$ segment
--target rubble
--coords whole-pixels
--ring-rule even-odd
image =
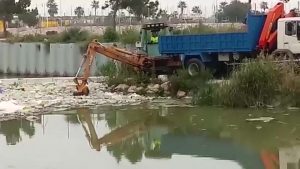
[[[0,94],[0,121],[13,119],[21,117],[29,117],[29,119],[36,119],[32,117],[32,116],[70,109],[78,107],[87,107],[105,105],[110,105],[115,106],[127,104],[129,105],[138,104],[151,100],[149,98],[132,93],[125,95],[114,93],[109,92],[107,85],[104,83],[98,83],[90,82],[89,85],[90,91],[90,95],[86,96],[74,97],[73,94],[75,87],[74,83],[70,80],[63,80],[50,82],[46,83],[42,80],[38,81],[22,80],[17,80],[14,82],[6,82],[3,79],[1,86],[2,91],[6,91],[1,93]],[[120,86],[120,88],[127,88],[127,86]]]

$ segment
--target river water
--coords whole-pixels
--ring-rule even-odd
[[[26,120],[17,120],[0,123],[0,169],[91,169],[95,168],[114,169],[133,169],[137,168],[148,169],[182,169],[186,168],[211,169],[300,169],[300,111],[270,110],[241,109],[207,108],[190,108],[163,106],[146,106],[90,109],[79,109],[42,116],[34,122]],[[257,121],[250,122],[246,119],[253,119],[258,117],[271,117],[275,119],[269,122]]]

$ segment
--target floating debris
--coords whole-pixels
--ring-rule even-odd
[[[267,123],[272,121],[276,119],[275,118],[269,117],[258,117],[260,118],[246,119],[246,121],[251,122],[262,122]]]

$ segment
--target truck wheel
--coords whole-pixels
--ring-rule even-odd
[[[291,51],[287,50],[275,50],[272,54],[273,58],[278,61],[289,60],[293,60],[294,58],[293,53]]]
[[[195,76],[201,72],[205,70],[205,66],[202,62],[201,60],[194,58],[192,59],[190,59],[187,63],[187,70],[190,76]]]

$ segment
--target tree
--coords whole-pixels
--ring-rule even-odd
[[[78,6],[78,8],[77,6],[75,10],[74,11],[75,15],[79,18],[80,18],[84,15],[84,11],[83,7]]]
[[[222,2],[221,1],[220,8],[216,13],[216,14],[218,21],[222,21],[225,18],[229,20],[231,22],[243,22],[245,18],[247,13],[249,10],[249,4],[247,3],[243,3],[238,0],[234,0],[229,4]]]
[[[56,3],[55,0],[48,0],[47,4],[48,12],[51,17],[54,17],[56,13],[57,15],[58,13],[58,8]]]
[[[171,13],[171,17],[174,18],[178,18],[178,11],[175,11]]]
[[[181,10],[180,17],[182,17],[184,12],[184,9],[187,8],[187,5],[185,1],[179,1],[178,6],[177,7]]]
[[[8,21],[12,19],[13,14],[20,14],[25,13],[27,12],[27,8],[31,5],[31,1],[29,0],[20,0],[17,2],[14,1],[16,0],[0,0],[0,19],[2,19],[5,24],[7,20]],[[6,26],[4,26],[4,31],[5,35],[7,35],[6,28]]]
[[[38,10],[36,7],[35,9],[29,10],[25,13],[23,14],[19,14],[19,19],[21,20],[26,24],[31,27],[34,26],[36,26],[37,25],[39,20],[38,19]]]
[[[149,17],[153,18],[157,17],[157,16],[159,9],[159,4],[158,0],[153,1],[147,0],[128,0],[127,5],[129,9],[129,12],[133,14],[139,18],[141,21],[142,17]]]
[[[268,9],[268,2],[264,1],[263,0],[260,4],[260,8],[265,12],[266,9]]]
[[[127,8],[126,1],[128,0],[108,0],[106,1],[104,6],[102,6],[102,9],[105,9],[109,7],[112,9],[112,14],[111,12],[113,19],[113,24],[112,26],[115,31],[116,29],[116,19],[117,13],[120,9],[124,9]]]
[[[156,19],[157,18],[169,19],[170,18],[170,14],[168,14],[167,10],[164,10],[160,9],[157,13]]]
[[[199,6],[194,6],[192,9],[192,11],[194,14],[201,15],[202,13],[202,11]]]
[[[99,1],[93,0],[91,5],[92,9],[94,9],[95,13],[95,17],[97,14],[97,9],[99,9]]]

